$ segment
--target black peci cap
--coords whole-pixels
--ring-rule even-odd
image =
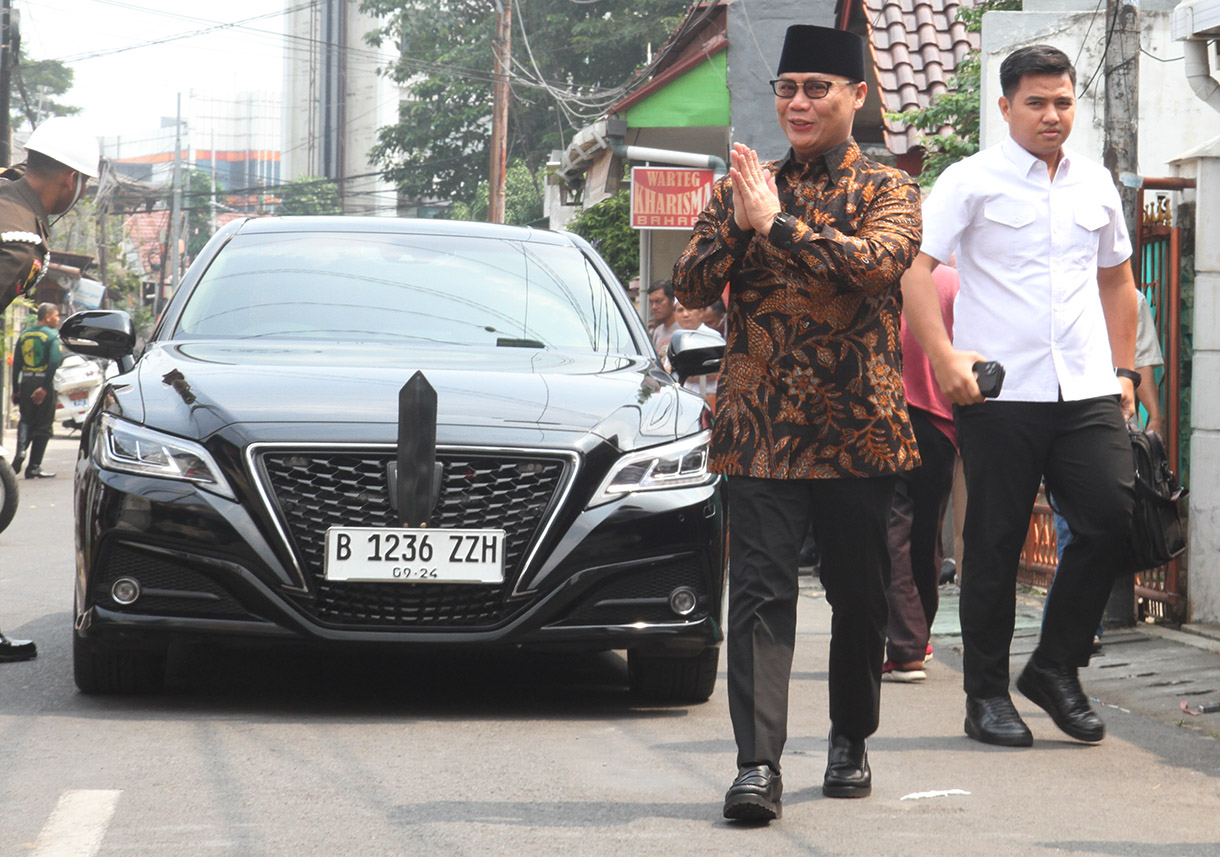
[[[838,75],[859,81],[865,80],[865,47],[863,38],[847,31],[811,25],[792,25],[787,30],[777,73],[818,73]]]

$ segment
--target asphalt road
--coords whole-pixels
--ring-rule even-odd
[[[615,655],[556,657],[515,653],[499,657],[325,655],[304,648],[249,653],[191,650],[172,662],[168,691],[152,697],[83,697],[71,679],[70,638],[73,550],[70,467],[76,451],[71,441],[56,439],[46,461],[59,479],[22,483],[22,504],[15,523],[0,536],[0,628],[38,641],[41,655],[30,663],[0,665],[0,857],[263,855],[665,855],[751,853],[774,855],[1137,855],[1141,857],[1220,856],[1220,744],[1212,736],[1117,707],[1104,710],[1111,736],[1090,747],[1062,737],[1047,717],[1017,697],[1036,738],[1031,750],[985,747],[963,737],[959,661],[950,639],[941,640],[924,685],[885,685],[881,731],[869,742],[875,785],[871,799],[827,800],[819,793],[826,748],[826,658],[830,612],[813,581],[804,584],[785,769],[785,818],[765,828],[737,827],[720,819],[720,801],[734,771],[723,679],[710,703],[692,707],[638,708],[626,697],[624,661]]]

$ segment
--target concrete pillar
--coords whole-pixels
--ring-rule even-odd
[[[1191,453],[1188,567],[1188,619],[1193,623],[1220,623],[1220,385],[1215,380],[1220,377],[1220,216],[1220,137],[1176,160],[1184,175],[1195,175],[1197,182],[1195,269],[1194,343],[1191,430]]]

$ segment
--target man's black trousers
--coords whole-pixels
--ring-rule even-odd
[[[23,377],[20,390],[19,403],[20,418],[18,427],[17,448],[17,459],[25,458],[27,445],[31,445],[28,468],[36,468],[40,467],[46,447],[53,434],[53,427],[57,406],[57,398],[53,386],[47,378],[28,378]],[[46,390],[42,402],[34,403],[34,392],[40,388]]]
[[[797,567],[802,542],[811,525],[821,552],[821,579],[832,614],[829,671],[829,718],[837,732],[853,739],[864,739],[876,730],[879,716],[880,682],[886,631],[889,564],[886,534],[895,476],[851,479],[764,479],[730,476],[727,481],[730,536],[728,632],[727,636],[729,705],[738,751],[738,766],[768,764],[778,770],[787,732],[788,695],[796,628],[798,592]]]
[[[1122,569],[1125,540],[1131,519],[1134,494],[1131,449],[1116,396],[1069,402],[988,402],[954,409],[967,492],[960,610],[964,653],[964,687],[969,696],[988,697],[1008,694],[1010,649],[1015,617],[1015,588],[1019,558],[1028,530],[1033,503],[1043,476],[1073,532],[1049,595],[1037,653],[1051,661],[1070,668],[1088,665],[1093,637],[1115,579]]]

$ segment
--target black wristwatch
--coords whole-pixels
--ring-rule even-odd
[[[796,238],[796,230],[797,218],[788,213],[781,211],[773,218],[769,239],[773,244],[783,249],[790,249]]]
[[[1133,388],[1139,388],[1142,378],[1138,371],[1124,368],[1115,368],[1115,374],[1120,377],[1124,377],[1132,381]]]

